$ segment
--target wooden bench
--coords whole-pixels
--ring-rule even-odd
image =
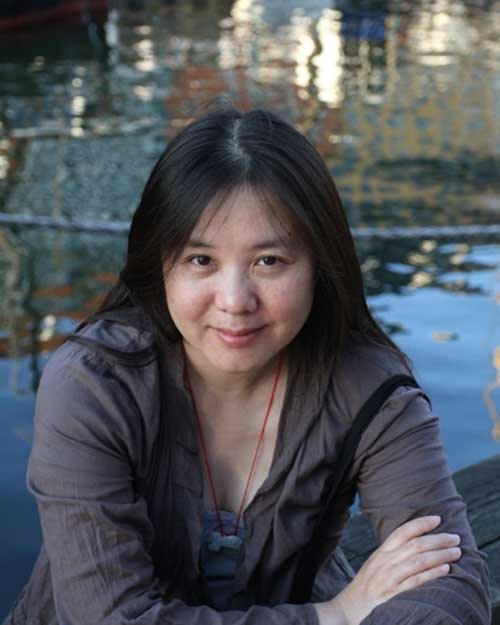
[[[467,506],[467,516],[480,550],[487,554],[490,577],[491,593],[493,609],[492,625],[500,625],[500,453],[479,463],[456,472],[453,476],[457,489],[463,498]],[[356,572],[376,547],[375,538],[368,520],[363,515],[355,515],[349,522],[341,542],[342,549]]]

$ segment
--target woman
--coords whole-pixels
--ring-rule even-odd
[[[273,113],[257,110],[244,113],[228,108],[214,111],[186,126],[170,143],[150,175],[131,225],[126,265],[97,315],[87,320],[53,356],[44,371],[37,398],[34,442],[28,470],[28,486],[38,502],[44,542],[32,576],[5,623],[54,625],[265,624],[359,625],[489,623],[488,576],[483,554],[478,551],[448,469],[429,402],[412,378],[408,361],[374,321],[365,301],[360,270],[346,218],[333,182],[320,156],[304,137]],[[337,545],[357,490],[362,510],[370,520],[381,544],[355,576]],[[360,414],[369,414],[362,435],[352,436]],[[373,395],[382,386],[386,396]]]

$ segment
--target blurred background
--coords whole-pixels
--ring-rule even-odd
[[[379,321],[414,362],[417,379],[431,397],[452,471],[500,452],[500,237],[491,227],[500,224],[499,152],[500,4],[483,0],[342,1],[312,0],[2,0],[0,8],[0,224],[0,619],[4,616],[30,571],[41,541],[36,508],[25,487],[25,471],[31,443],[35,392],[45,362],[77,322],[97,307],[123,263],[126,244],[125,230],[150,170],[172,134],[204,109],[213,97],[227,93],[240,107],[271,107],[307,135],[323,155],[335,179],[354,231],[370,304]],[[84,232],[21,224],[19,214],[36,220],[91,220],[117,227],[117,232]],[[384,237],[393,226],[404,227],[405,236]],[[474,235],[464,236],[461,227],[478,226]],[[371,237],[361,236],[365,227],[377,228]],[[456,228],[443,237],[441,226]],[[410,230],[427,226],[425,233]]]

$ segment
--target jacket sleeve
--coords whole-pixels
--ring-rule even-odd
[[[37,501],[45,547],[50,564],[54,602],[59,625],[250,625],[266,623],[273,625],[317,625],[316,611],[312,605],[283,605],[275,607],[254,606],[246,611],[218,612],[206,606],[190,606],[177,599],[168,600],[163,594],[149,554],[153,540],[153,528],[149,519],[145,502],[134,490],[133,466],[134,448],[141,445],[141,416],[132,394],[114,374],[112,367],[99,364],[99,360],[59,358],[57,354],[45,368],[37,396],[34,440],[28,468],[27,484]]]
[[[457,492],[448,467],[439,435],[438,418],[432,414],[429,404],[418,389],[403,386],[393,393],[362,437],[354,462],[358,465],[358,488],[361,512],[368,516],[380,545],[393,530],[409,520],[426,515],[441,515],[442,522],[433,533],[449,532],[460,534],[462,557],[452,565],[448,575],[397,595],[374,609],[363,621],[363,625],[489,625],[491,618],[488,572],[485,555],[479,551],[467,520],[465,503]]]

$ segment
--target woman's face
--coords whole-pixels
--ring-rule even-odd
[[[186,246],[164,280],[168,309],[175,324],[182,336],[188,357],[202,375],[208,374],[257,372],[290,343],[302,327],[310,312],[314,293],[314,261],[287,218],[277,219],[263,204],[256,193],[248,189],[240,189],[230,194],[217,212],[207,207],[194,229]]]

